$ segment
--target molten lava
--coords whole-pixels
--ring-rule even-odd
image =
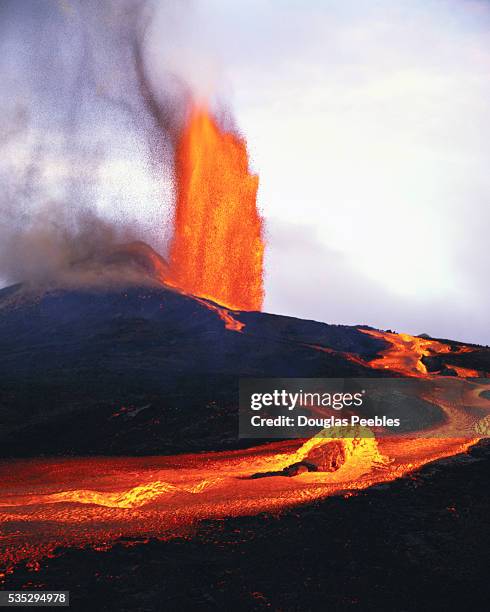
[[[428,462],[466,451],[476,440],[434,438],[424,440],[357,438],[333,439],[316,437],[304,443],[298,440],[276,442],[251,449],[170,457],[80,458],[42,459],[0,463],[0,476],[3,486],[0,496],[0,542],[0,581],[19,561],[26,561],[33,568],[43,557],[53,555],[58,546],[90,546],[106,550],[123,536],[130,539],[155,537],[166,539],[191,533],[200,520],[272,512],[348,491],[359,490],[406,475]],[[312,452],[333,443],[342,445],[344,458],[335,472],[308,472],[294,478],[273,477],[257,480],[249,479],[253,473],[280,470],[293,462],[308,459]]]
[[[456,351],[452,351],[451,345],[435,340],[404,334],[399,334],[370,329],[359,329],[364,333],[373,337],[386,341],[389,345],[387,349],[381,352],[381,356],[366,364],[375,369],[387,369],[409,377],[417,376],[424,377],[430,375],[421,358],[436,355],[452,353],[464,353],[473,351],[472,347],[462,346]],[[458,377],[478,377],[480,373],[476,370],[450,365],[451,369],[455,370]]]
[[[461,400],[455,403],[453,395],[442,386],[432,398],[446,417],[425,430],[426,437],[414,438],[412,433],[377,439],[372,435],[325,431],[307,441],[293,440],[268,443],[256,448],[173,456],[134,458],[129,457],[40,459],[0,462],[0,526],[0,583],[4,574],[24,559],[34,568],[43,556],[54,554],[57,547],[91,545],[100,549],[108,548],[121,538],[170,538],[190,532],[200,520],[276,511],[333,495],[360,490],[407,475],[429,462],[464,452],[483,435],[488,435],[490,416],[486,394],[490,389],[490,383],[469,380],[457,382],[461,388]],[[371,330],[362,331],[389,343],[379,358],[367,363],[354,356],[356,360],[375,369],[386,368],[410,376],[429,376],[420,367],[420,358],[434,351],[448,352],[451,347],[441,342]],[[293,478],[279,477],[279,473],[299,462],[314,462],[320,470],[303,472]],[[240,321],[222,319],[237,332]],[[257,473],[273,477],[253,479]],[[332,349],[310,345],[314,349],[328,351]],[[227,311],[220,308],[219,316],[223,318]],[[461,347],[459,352],[469,351],[468,347]]]
[[[200,298],[195,298],[198,302],[210,310],[216,313],[223,322],[226,329],[237,332],[241,332],[245,325],[245,324],[239,321],[234,317],[230,313],[227,309],[216,305]]]
[[[186,292],[207,298],[235,310],[261,310],[263,298],[263,259],[264,249],[262,220],[257,210],[256,199],[259,178],[250,172],[245,141],[235,133],[222,129],[208,111],[206,107],[201,105],[192,109],[186,126],[177,145],[175,158],[176,192],[175,229],[170,251],[173,284]]]

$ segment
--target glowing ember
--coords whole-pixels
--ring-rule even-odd
[[[261,310],[263,298],[263,262],[264,244],[262,234],[262,221],[257,210],[256,201],[258,177],[249,172],[247,151],[245,141],[233,132],[223,130],[211,116],[205,106],[195,106],[192,110],[186,127],[177,146],[175,162],[177,196],[175,218],[175,231],[170,253],[173,282],[184,291],[210,299],[235,310]]]

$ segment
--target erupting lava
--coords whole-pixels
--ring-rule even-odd
[[[464,452],[486,432],[490,416],[486,397],[490,384],[459,380],[461,401],[455,404],[453,395],[441,387],[428,401],[434,401],[445,417],[418,438],[411,433],[379,438],[357,434],[317,436],[307,441],[295,440],[267,443],[255,448],[173,456],[147,457],[35,459],[30,461],[0,462],[0,479],[4,485],[0,497],[0,562],[8,572],[19,562],[26,559],[33,566],[60,546],[82,546],[109,547],[120,538],[175,537],[191,530],[200,520],[275,511],[332,495],[344,494],[401,477],[432,461]],[[136,242],[119,248],[103,258],[102,264],[141,273],[163,284],[169,284],[195,296],[198,303],[216,313],[230,332],[249,333],[230,310],[261,310],[263,295],[263,228],[256,204],[258,177],[250,173],[245,141],[236,134],[222,129],[204,106],[194,106],[178,143],[175,156],[177,191],[174,235],[169,264],[145,244]],[[339,352],[327,346],[308,344],[302,346],[333,354],[374,370],[386,369],[403,376],[430,377],[423,358],[474,350],[429,339],[362,328],[361,332],[385,341],[387,347],[369,362],[356,353]],[[281,477],[286,469],[310,462],[319,470],[297,472],[295,479]],[[453,370],[459,377],[476,377],[479,372],[454,365]]]
[[[222,129],[203,104],[192,107],[186,126],[177,145],[175,158],[176,194],[175,229],[170,252],[171,280],[177,287],[189,293],[212,300],[235,310],[261,310],[263,298],[263,263],[264,245],[262,233],[262,221],[257,209],[256,200],[258,177],[250,172],[245,141],[235,133]]]

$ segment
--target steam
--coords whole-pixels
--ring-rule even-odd
[[[7,226],[7,230],[1,238],[0,253],[3,274],[13,281],[20,278],[40,285],[56,281],[61,284],[90,284],[105,280],[106,274],[114,274],[114,269],[107,271],[103,263],[105,258],[120,244],[135,240],[129,228],[120,227],[100,217],[89,209],[77,209],[73,215],[56,203],[49,203],[47,206],[31,214],[29,220],[23,227]],[[118,276],[122,281],[124,271],[121,267],[117,272]]]
[[[106,280],[108,275],[132,279],[135,271],[102,264],[111,252],[123,243],[144,240],[164,254],[170,237],[173,197],[173,148],[193,92],[174,60],[166,62],[148,42],[151,37],[156,6],[141,0],[86,0],[43,3],[27,0],[21,6],[15,1],[3,2],[0,28],[3,41],[0,68],[4,84],[0,98],[3,110],[0,129],[3,164],[0,170],[0,179],[5,187],[0,200],[0,281],[43,283],[90,283]],[[124,175],[131,177],[124,186],[117,184],[117,194],[112,193],[108,181],[115,166],[119,183]],[[175,9],[170,6],[160,13],[172,26],[183,8]],[[168,36],[167,49],[171,57],[172,40]]]

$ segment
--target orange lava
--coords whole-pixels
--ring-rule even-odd
[[[364,333],[389,343],[389,347],[381,352],[381,356],[366,364],[375,369],[387,369],[408,376],[429,376],[427,369],[421,360],[422,357],[451,353],[451,346],[442,342],[406,334],[398,334],[370,329],[359,329]],[[455,370],[460,377],[478,377],[479,373],[475,370],[449,365],[451,369]],[[455,353],[465,353],[474,349],[463,346]]]
[[[176,191],[175,231],[170,250],[171,280],[176,286],[189,293],[210,299],[229,308],[237,310],[261,310],[263,298],[263,264],[264,246],[262,220],[257,210],[256,199],[259,178],[250,172],[245,141],[235,133],[221,128],[204,105],[195,105],[191,110],[188,122],[177,145],[175,159]]]
[[[244,450],[161,457],[127,458],[122,457],[90,458],[40,459],[0,462],[0,563],[0,576],[24,559],[35,568],[41,558],[54,554],[55,548],[90,545],[103,551],[122,538],[144,541],[151,537],[165,539],[189,534],[200,520],[273,512],[333,495],[344,495],[407,475],[429,462],[462,453],[490,431],[490,412],[484,391],[490,390],[490,382],[455,379],[448,385],[436,386],[429,400],[437,405],[445,416],[417,437],[412,433],[377,438],[368,430],[326,430],[308,441],[294,440],[275,442]],[[448,352],[451,346],[437,341],[364,329],[367,334],[386,340],[389,345],[379,357],[369,363],[352,356],[357,362],[379,369],[387,368],[408,376],[427,377],[420,360],[423,355]],[[341,445],[343,460],[334,471],[306,472],[290,478],[277,475],[251,480],[253,474],[278,472],[298,462],[308,461],[312,453],[328,453],[329,449]],[[241,331],[240,324],[225,308],[216,307],[219,316],[236,331]],[[309,345],[313,348],[330,352],[328,348]],[[453,393],[455,386],[460,390],[458,396]]]
[[[245,324],[235,319],[228,309],[221,307],[200,298],[196,298],[196,300],[207,308],[217,313],[220,319],[224,322],[225,328],[232,331],[241,332],[245,325]]]
[[[433,438],[420,440],[359,438],[344,439],[346,461],[336,472],[308,472],[292,478],[278,476],[260,479],[248,479],[253,473],[281,469],[305,457],[314,445],[329,444],[333,439],[312,439],[304,444],[299,440],[272,443],[247,450],[166,457],[41,459],[0,463],[1,485],[0,504],[0,571],[10,571],[19,561],[26,560],[33,568],[44,556],[50,556],[57,547],[90,545],[98,549],[107,549],[121,537],[145,540],[150,537],[166,539],[187,534],[199,520],[277,511],[328,496],[363,489],[378,483],[390,481],[411,472],[427,462],[463,452],[477,440]]]
[[[450,368],[456,371],[458,377],[479,377],[480,375],[478,370],[471,369],[458,366],[452,365],[451,363]]]

